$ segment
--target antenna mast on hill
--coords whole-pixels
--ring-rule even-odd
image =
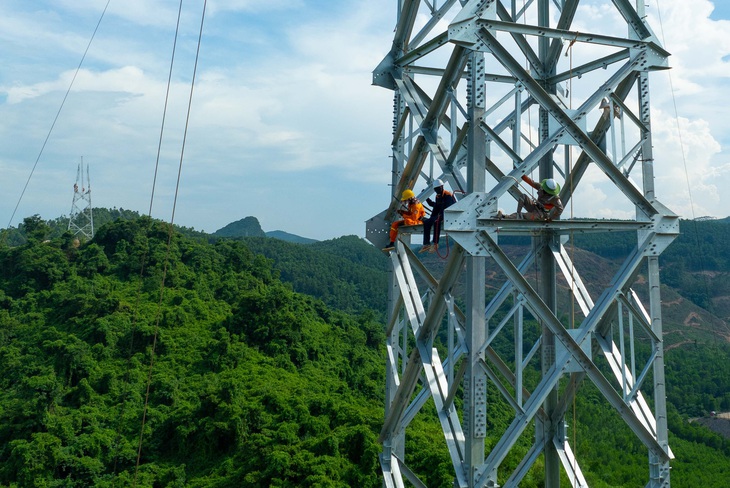
[[[72,205],[69,220],[68,229],[75,235],[81,234],[88,240],[92,239],[94,235],[94,228],[89,172],[89,165],[86,166],[86,176],[84,177],[83,157],[77,168],[77,175],[74,190]]]
[[[606,418],[619,417],[648,451],[649,465],[642,486],[670,487],[669,463],[673,456],[668,444],[658,256],[679,233],[678,217],[656,199],[649,98],[649,73],[667,67],[668,54],[645,22],[644,0],[606,0],[597,19],[595,7],[579,9],[580,0],[447,0],[437,1],[399,0],[393,48],[374,72],[374,83],[394,91],[392,154],[393,198],[388,208],[367,222],[367,238],[383,248],[403,191],[412,188],[421,201],[432,195],[436,177],[462,197],[446,211],[444,229],[454,242],[442,267],[432,255],[413,253],[407,234],[401,233],[393,251],[387,329],[386,409],[380,440],[382,444],[381,465],[387,487],[428,486],[414,463],[431,455],[436,446],[411,439],[406,453],[406,438],[416,417],[431,416],[440,425],[453,468],[454,487],[517,487],[531,469],[543,469],[546,488],[559,487],[562,469],[573,487],[588,487],[580,466],[585,460],[565,419],[589,381],[603,398]],[[573,236],[588,233],[630,233],[636,243],[612,276],[596,284],[581,279],[592,269],[572,245]],[[529,193],[522,175],[539,181],[553,177],[561,186],[560,197],[565,207],[562,219],[553,221],[495,220],[499,204],[513,209],[521,193]],[[587,202],[603,184],[607,207],[629,209],[630,219],[573,218],[573,197]],[[648,401],[641,389],[651,387],[653,402]],[[507,247],[518,238],[532,245]]]

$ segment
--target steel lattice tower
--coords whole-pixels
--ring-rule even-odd
[[[82,235],[87,239],[92,239],[94,235],[93,210],[91,200],[91,193],[89,173],[89,165],[86,166],[86,176],[84,176],[83,159],[77,168],[77,174],[76,181],[74,185],[74,194],[70,214],[68,228],[74,235]]]
[[[367,222],[367,237],[373,244],[384,247],[403,189],[413,189],[421,202],[433,194],[433,179],[440,178],[461,195],[460,202],[446,210],[444,229],[455,243],[442,267],[411,251],[408,234],[402,233],[391,256],[392,266],[387,329],[386,402],[381,461],[386,487],[426,486],[410,468],[405,439],[415,417],[435,412],[454,468],[454,487],[517,486],[539,458],[543,460],[546,487],[560,486],[561,467],[574,487],[587,486],[566,427],[566,414],[588,379],[648,450],[646,487],[668,487],[671,451],[668,445],[658,256],[679,233],[678,218],[656,199],[649,96],[649,73],[667,67],[668,54],[646,23],[643,0],[592,0],[589,6],[600,9],[611,21],[589,24],[580,0],[398,0],[396,29],[391,50],[374,72],[374,84],[395,91],[392,147],[393,199],[388,208]],[[588,233],[629,233],[636,244],[596,299],[590,295],[572,244],[573,236]],[[566,211],[557,221],[495,220],[498,206],[511,207],[521,192],[521,176],[557,179]],[[573,199],[599,180],[612,190],[606,201],[628,210],[626,219],[575,218],[571,208]],[[488,432],[496,394],[512,420],[504,431]],[[509,257],[503,243],[511,236],[528,236],[532,244],[523,256]],[[653,407],[641,391],[652,386]],[[486,447],[487,435],[499,440]]]

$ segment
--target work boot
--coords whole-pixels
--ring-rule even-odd
[[[417,252],[422,253],[426,253],[431,251],[432,245],[430,244],[424,244],[420,250]]]
[[[395,244],[394,242],[390,242],[386,247],[382,248],[383,251],[390,251],[395,249]]]

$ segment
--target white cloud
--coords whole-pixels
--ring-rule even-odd
[[[662,122],[655,124],[653,130],[655,141],[659,141],[655,149],[655,167],[658,198],[671,207],[676,213],[685,218],[692,218],[707,215],[726,216],[727,210],[720,207],[720,197],[724,192],[720,189],[725,186],[730,176],[730,164],[716,164],[715,157],[721,154],[721,146],[711,133],[711,125],[706,121],[701,119],[690,121],[685,118],[674,119],[670,117],[662,117],[662,113],[658,111],[657,116]]]
[[[395,20],[395,2],[388,0],[330,2],[274,0],[209,0],[185,152],[178,223],[212,231],[247,215],[257,215],[267,231],[277,228],[317,238],[364,232],[363,221],[380,211],[389,198],[392,92],[371,85],[371,72],[390,50]],[[147,210],[158,144],[178,3],[160,0],[112,1],[34,175],[19,217],[38,212],[49,219],[68,211],[75,169],[81,155],[90,163],[97,205]],[[689,216],[688,177],[697,214],[727,215],[728,151],[730,129],[722,102],[728,93],[728,21],[709,21],[710,1],[661,0],[662,20],[672,67],[671,71],[688,169],[685,177],[667,72],[651,75],[657,197],[677,213]],[[0,183],[0,193],[12,196],[0,203],[0,218],[10,212],[39,151],[106,1],[102,0],[62,0],[31,2],[11,1],[0,21],[0,41],[9,48],[0,78],[0,167],[6,176]],[[168,218],[179,161],[203,0],[185,2],[161,155],[155,208],[161,218]],[[629,218],[634,212],[621,195],[619,207],[603,174],[587,174],[574,201],[575,209],[591,207],[591,215]],[[623,35],[616,10],[610,2],[584,2],[578,16],[576,29],[590,31],[600,19],[602,32]],[[595,48],[577,44],[573,52],[575,65],[596,55]],[[650,0],[647,12],[656,33],[661,36],[655,1]],[[333,211],[349,208],[347,222],[332,223]],[[573,87],[576,94],[591,87],[588,75]]]
[[[297,10],[305,6],[304,0],[213,0],[208,3],[208,8],[211,14],[216,14],[224,12],[251,12],[274,11],[286,11]]]
[[[62,9],[68,14],[72,14],[82,17],[99,19],[108,5],[103,22],[114,22],[108,17],[117,17],[138,26],[174,27],[176,22],[179,2],[172,2],[161,0],[126,0],[122,2],[107,2],[107,0],[56,0],[54,9]],[[202,2],[200,9],[191,9],[191,16],[195,12],[202,9]]]
[[[123,92],[131,94],[143,94],[148,93],[149,85],[142,70],[132,66],[126,66],[121,68],[102,72],[95,72],[85,69],[65,72],[56,80],[49,82],[43,82],[25,86],[16,86],[5,88],[0,87],[0,91],[6,92],[8,103],[15,104],[20,103],[28,99],[42,96],[52,92],[64,92],[72,85],[72,91],[81,92],[86,91],[109,92]]]

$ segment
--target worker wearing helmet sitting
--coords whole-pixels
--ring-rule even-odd
[[[403,218],[392,223],[390,229],[389,235],[390,241],[389,245],[382,249],[388,251],[394,249],[395,241],[397,237],[398,229],[401,225],[419,225],[425,215],[425,210],[423,206],[415,196],[414,192],[407,188],[402,194],[401,201],[406,207],[396,210]]]
[[[435,201],[427,198],[426,203],[433,208],[430,217],[423,220],[423,245],[418,253],[437,252],[440,238],[440,233],[444,218],[444,210],[457,202],[453,193],[444,189],[444,182],[437,178],[433,183],[435,195]],[[433,229],[433,240],[431,243],[431,229]]]
[[[516,219],[539,220],[550,221],[559,218],[564,208],[561,200],[559,196],[560,190],[560,185],[552,178],[544,179],[538,184],[525,174],[521,179],[537,190],[537,199],[534,199],[528,195],[522,193],[518,200],[516,213],[504,215],[500,210],[497,215],[497,219]],[[522,212],[523,208],[527,211],[524,215]]]

